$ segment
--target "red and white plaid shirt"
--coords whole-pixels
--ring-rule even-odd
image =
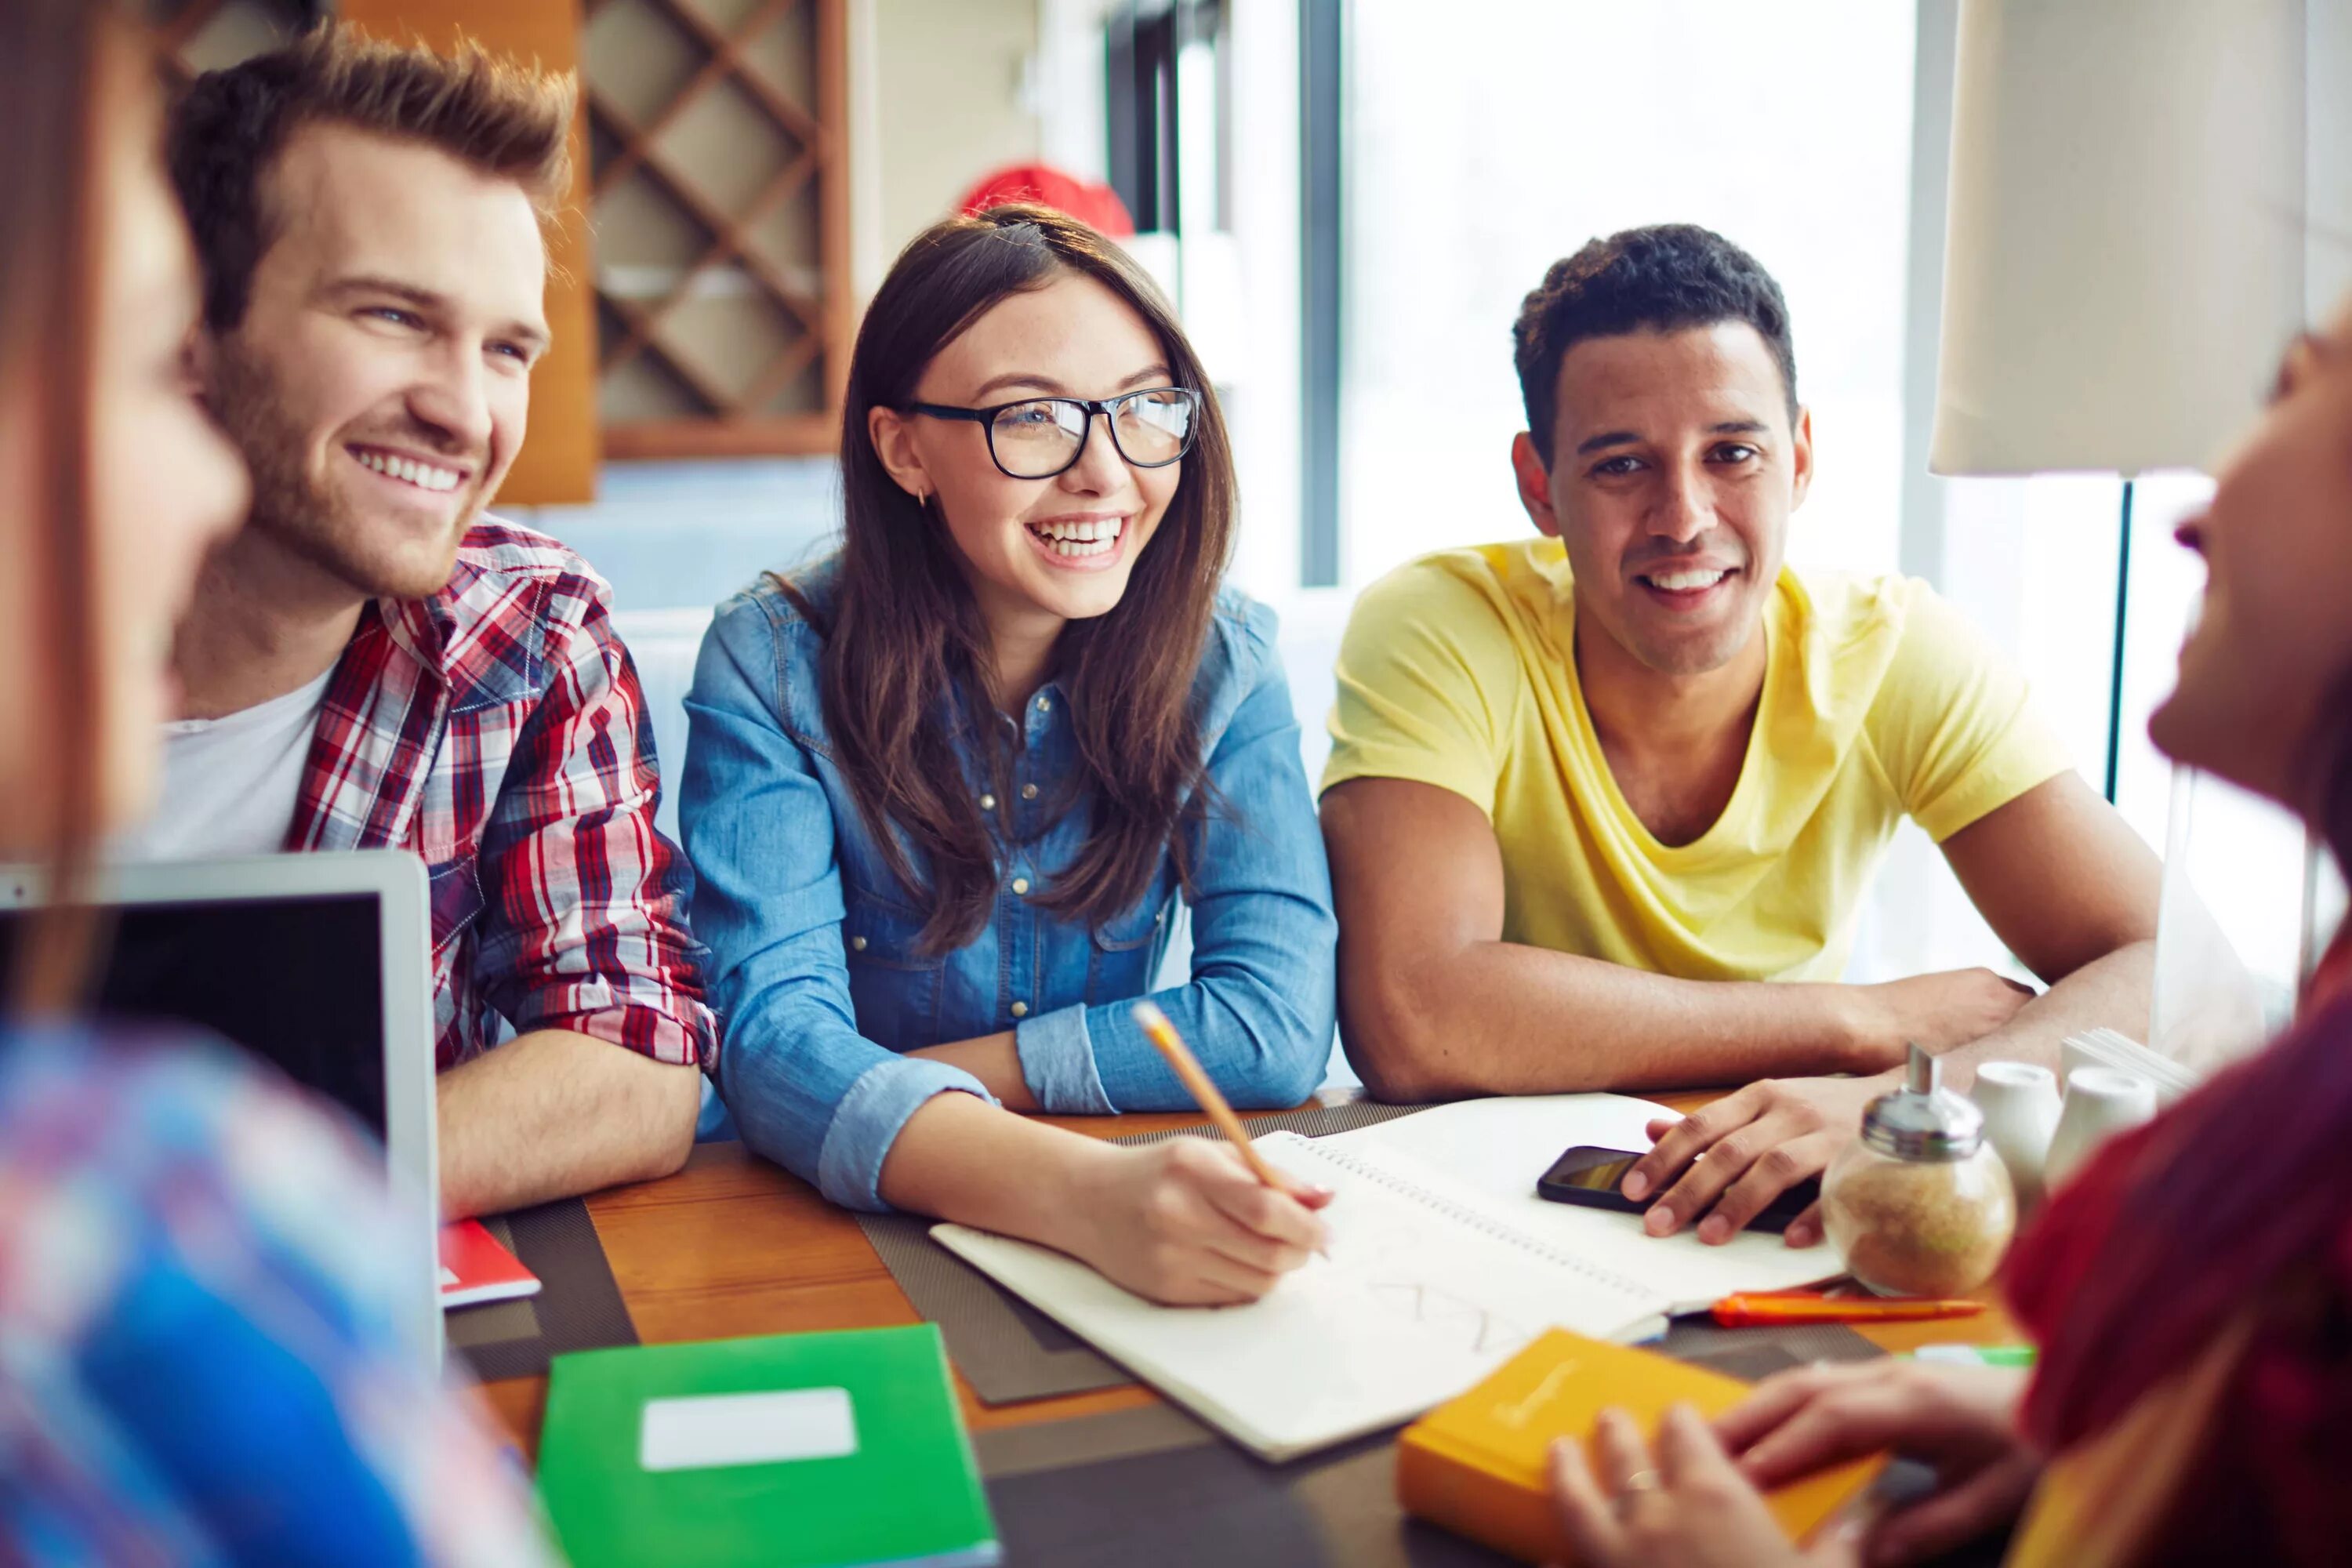
[[[404,847],[420,856],[430,873],[437,1062],[443,1071],[499,1042],[501,1017],[517,1034],[551,1026],[591,1035],[670,1063],[708,1062],[716,1035],[684,917],[679,854],[654,827],[660,780],[638,678],[609,620],[609,587],[578,557],[550,538],[486,517],[467,531],[446,589],[425,601],[378,601],[366,609],[326,689],[287,846],[292,851]]]

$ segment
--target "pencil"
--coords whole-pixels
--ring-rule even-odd
[[[1200,1106],[1234,1145],[1259,1182],[1278,1191],[1292,1194],[1292,1185],[1259,1153],[1234,1111],[1194,1057],[1164,1013],[1154,1003],[1144,999],[1134,1004],[1130,1013]]]

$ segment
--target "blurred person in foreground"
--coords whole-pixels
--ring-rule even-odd
[[[71,913],[47,915],[16,947],[0,1024],[0,1560],[35,1563],[535,1563],[545,1560],[520,1485],[468,1406],[443,1390],[394,1324],[391,1199],[357,1131],[322,1114],[212,1042],[98,1027],[73,1014],[93,934]],[[246,471],[194,400],[183,357],[197,300],[190,246],[155,156],[158,119],[151,55],[113,7],[80,0],[0,0],[0,146],[42,150],[0,163],[0,858],[37,859],[68,889],[80,883],[92,841],[134,819],[152,796],[171,634],[206,549],[234,522],[247,496]]]
[[[1559,1504],[1586,1564],[1913,1563],[2020,1521],[2005,1561],[2014,1565],[2343,1563],[2352,1538],[2352,1494],[2342,1476],[2352,1449],[2352,1193],[2343,1145],[2352,1124],[2352,935],[2340,931],[2306,990],[2300,1022],[2270,1047],[2106,1149],[2055,1197],[2018,1244],[2006,1276],[2012,1307],[2041,1345],[2034,1374],[1894,1363],[1801,1371],[1770,1381],[1711,1430],[1686,1410],[1669,1416],[1653,1456],[1622,1420],[1604,1420],[1596,1470],[1566,1444],[1554,1461]],[[2352,864],[2352,302],[2288,349],[2270,410],[2224,466],[2209,511],[2179,531],[2210,571],[2202,616],[2181,650],[2178,686],[2151,719],[2150,734],[2178,762],[2218,773],[2286,805]],[[1938,1489],[1870,1528],[1800,1554],[1783,1543],[1753,1489],[1888,1446],[1937,1468]]]

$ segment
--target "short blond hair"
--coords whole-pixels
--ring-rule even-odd
[[[512,181],[525,191],[545,225],[554,224],[571,186],[570,137],[577,90],[574,77],[520,64],[464,39],[451,56],[369,37],[352,27],[329,22],[281,48],[194,79],[173,108],[166,139],[168,165],[192,228],[204,273],[205,321],[215,330],[233,330],[247,309],[253,275],[274,234],[261,195],[266,174],[295,132],[307,125],[330,123],[429,145],[487,174]]]

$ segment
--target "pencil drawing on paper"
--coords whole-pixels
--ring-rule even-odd
[[[1387,1312],[1421,1325],[1474,1354],[1507,1353],[1533,1338],[1533,1331],[1459,1292],[1458,1281],[1441,1286],[1429,1280],[1428,1240],[1418,1227],[1384,1217],[1344,1231],[1335,1236],[1331,1257],[1335,1282],[1362,1290]]]
[[[1388,1310],[1432,1329],[1476,1354],[1503,1354],[1515,1351],[1534,1337],[1529,1331],[1485,1307],[1440,1288],[1417,1281],[1370,1281],[1367,1288],[1372,1299]]]

